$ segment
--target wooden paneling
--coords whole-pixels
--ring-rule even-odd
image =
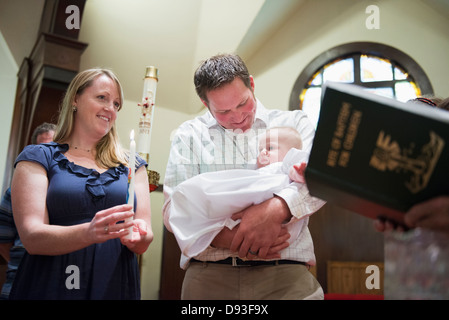
[[[375,261],[383,261],[383,234],[376,232],[372,224],[372,220],[362,216],[333,205],[326,204],[323,208],[311,216],[309,226],[314,243],[315,253],[317,260],[317,266],[309,270],[314,274],[326,293],[328,292],[327,261],[346,261],[361,262],[364,266],[366,262]],[[179,267],[180,251],[173,234],[168,231],[164,228],[163,252],[160,289],[160,299],[164,300],[179,299],[185,271]],[[366,273],[365,277],[360,284],[365,285]],[[352,275],[350,279],[355,279]],[[344,273],[349,272],[345,269]]]
[[[327,261],[327,293],[350,294],[370,294],[383,295],[384,262],[357,262],[335,261]],[[366,284],[367,278],[370,286],[374,283],[371,279],[378,276],[379,288],[372,288]],[[366,267],[373,266],[378,268],[379,273],[376,274]]]
[[[2,188],[3,193],[9,187],[12,176],[14,160],[23,148],[30,143],[30,138],[33,131],[37,126],[44,122],[56,123],[61,99],[68,85],[79,70],[81,56],[88,44],[77,41],[79,30],[74,31],[64,30],[66,17],[65,8],[69,5],[78,5],[81,15],[84,8],[85,0],[46,0],[41,20],[40,32],[29,57],[25,58],[18,73],[18,81],[8,151]]]
[[[318,280],[326,294],[328,289],[327,268],[327,261],[352,261],[359,262],[384,261],[384,255],[383,234],[375,231],[372,220],[363,216],[334,205],[327,203],[324,207],[310,217],[309,224],[309,228],[312,235],[317,263],[316,270]]]
[[[161,274],[159,298],[161,300],[179,300],[181,296],[181,290],[184,277],[185,271],[180,268],[180,258],[181,252],[173,234],[164,227],[163,238],[163,248],[161,270]]]

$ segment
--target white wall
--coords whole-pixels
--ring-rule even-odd
[[[18,67],[9,49],[0,30],[0,108],[1,112],[0,123],[0,175],[1,186],[3,184],[3,180],[5,169],[6,157],[9,141],[12,118],[14,106],[17,78]],[[0,186],[0,192],[2,191]]]
[[[432,83],[435,93],[443,97],[449,96],[449,17],[426,5],[426,1],[388,0],[379,1],[365,0],[360,1],[346,0],[322,0],[318,1],[309,1],[274,35],[270,41],[264,44],[248,62],[249,69],[256,77],[256,94],[267,107],[287,109],[292,88],[301,71],[316,57],[330,48],[346,43],[358,41],[369,41],[382,43],[397,48],[412,57],[424,70]],[[380,29],[370,30],[366,28],[365,21],[369,15],[365,13],[366,7],[373,4],[378,5],[380,12]]]

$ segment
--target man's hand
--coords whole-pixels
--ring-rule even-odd
[[[231,243],[230,251],[238,251],[239,257],[253,259],[256,257],[267,259],[275,250],[280,248],[284,249],[286,240],[284,240],[286,231],[282,224],[289,220],[291,216],[288,206],[283,199],[276,196],[260,204],[249,207],[233,215],[233,220],[241,219],[240,224]]]
[[[374,227],[376,231],[382,232],[394,230],[399,232],[404,231],[408,228],[420,228],[449,233],[449,196],[439,196],[417,204],[412,207],[405,213],[404,218],[405,226],[398,225],[390,221],[385,221],[380,219],[374,220]]]
[[[291,237],[286,228],[283,227],[276,240],[269,249],[267,255],[263,259],[280,259],[281,256],[279,252],[289,246],[288,239]],[[213,247],[218,248],[230,249],[231,244],[234,237],[238,230],[239,226],[237,226],[231,230],[226,227],[221,230],[214,239],[211,244]],[[246,258],[253,259],[257,257],[257,256],[249,254]]]
[[[415,205],[406,213],[404,219],[406,224],[411,228],[418,227],[449,233],[449,196],[441,196],[423,202]]]

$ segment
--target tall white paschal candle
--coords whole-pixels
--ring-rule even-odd
[[[135,170],[136,148],[136,144],[134,138],[134,130],[132,130],[130,134],[130,152],[129,159],[130,175],[130,179],[128,187],[128,199],[127,203],[131,205],[132,205],[132,209],[134,212],[134,201],[135,179]],[[132,239],[133,227],[128,228],[129,232],[129,234],[125,237],[128,239]],[[129,219],[132,220],[132,218]]]
[[[154,116],[154,109],[156,96],[156,92],[158,80],[158,69],[152,66],[146,67],[144,82],[142,102],[139,104],[141,113],[139,120],[139,134],[137,150],[140,154],[144,154],[149,155],[150,151],[150,144],[151,138],[152,124]]]

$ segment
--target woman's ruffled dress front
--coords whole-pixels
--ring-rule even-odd
[[[136,255],[126,247],[122,245],[119,239],[112,239],[105,242],[91,245],[83,249],[67,254],[55,256],[35,255],[25,254],[19,269],[9,299],[140,299],[140,281],[138,264]],[[64,154],[69,148],[67,144],[50,143],[46,144],[27,146],[17,159],[16,164],[21,161],[32,161],[41,164],[47,172],[49,183],[46,202],[50,225],[70,226],[90,222],[97,212],[118,205],[125,204],[127,200],[128,176],[128,168],[122,165],[109,169],[103,173],[77,165],[66,158]],[[139,157],[140,166],[147,164]]]

